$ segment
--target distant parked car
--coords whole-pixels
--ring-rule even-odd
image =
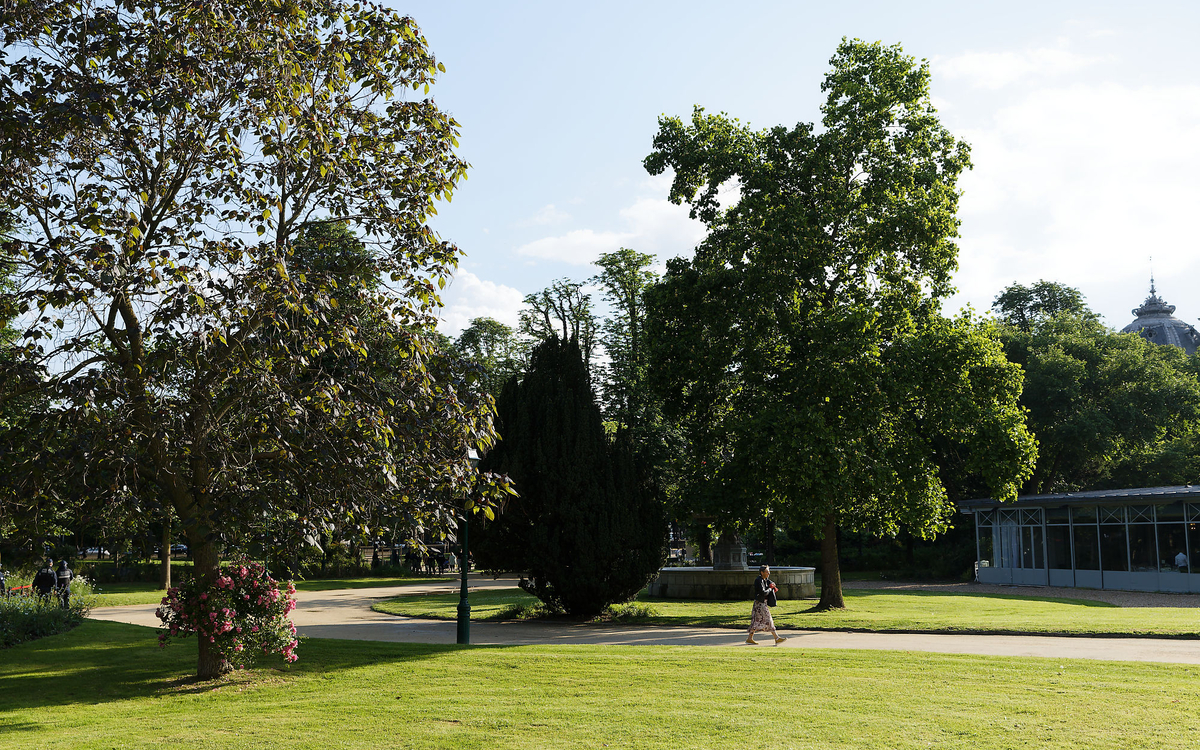
[[[184,544],[180,544],[179,543],[171,545],[171,554],[187,554],[189,548]]]

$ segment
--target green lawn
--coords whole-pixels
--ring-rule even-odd
[[[772,611],[777,626],[804,629],[1005,633],[1151,635],[1200,637],[1200,610],[1181,608],[1121,608],[1095,601],[976,594],[970,595],[935,592],[860,590],[845,590],[846,610],[817,613],[809,611],[816,600],[783,601]],[[745,628],[749,622],[750,602],[657,600],[640,597],[652,609],[652,616],[638,621],[655,624]],[[455,619],[458,594],[398,597],[376,605],[374,609],[391,614],[444,619]],[[493,589],[471,593],[472,615],[479,619],[495,619],[506,608],[537,602],[534,598],[517,589]]]
[[[353,589],[423,584],[444,582],[449,583],[457,580],[450,576],[440,577],[409,577],[347,578],[308,580],[295,582],[298,591],[321,591],[339,589]],[[156,583],[146,582],[120,583],[97,584],[97,607],[110,606],[153,604],[158,604],[165,594]]]
[[[158,650],[151,629],[90,620],[73,631],[0,652],[0,745],[8,750],[72,748],[489,748],[807,748],[1177,748],[1190,746],[1200,734],[1200,667],[884,652],[746,648],[550,646],[522,647],[457,647],[322,640],[305,641],[296,665],[275,664],[212,685],[193,682],[194,641]]]
[[[456,619],[459,593],[449,594],[402,596],[372,605],[372,609],[389,614],[438,619]],[[471,592],[469,596],[472,612],[472,620],[501,620],[514,608],[539,605],[539,600],[517,588],[502,589],[487,589]]]

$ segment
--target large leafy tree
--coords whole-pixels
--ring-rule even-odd
[[[843,607],[836,546],[839,527],[892,535],[902,526],[921,537],[944,531],[952,512],[935,460],[934,435],[964,446],[973,470],[984,474],[996,497],[1012,498],[1031,467],[1035,449],[1018,406],[1020,371],[1005,361],[997,341],[972,320],[944,320],[937,312],[956,264],[957,178],[969,165],[968,148],[943,129],[929,100],[929,67],[903,54],[899,47],[844,40],[831,61],[821,128],[808,124],[757,131],[727,117],[695,112],[690,123],[664,117],[646,165],[651,174],[674,170],[670,200],[688,203],[710,231],[691,261],[672,260],[663,283],[650,289],[647,324],[652,377],[670,415],[686,427],[692,448],[688,470],[695,495],[730,526],[768,509],[789,522],[811,526],[823,537],[821,607]],[[739,189],[731,206],[720,205],[718,190],[731,182]]]
[[[1079,290],[1061,283],[1042,280],[1028,286],[1014,283],[1005,289],[995,298],[992,307],[1003,322],[1026,333],[1030,332],[1034,326],[1061,313],[1068,313],[1086,318],[1096,318],[1087,306]]]
[[[521,586],[554,609],[579,616],[594,616],[610,603],[628,600],[644,587],[663,562],[666,531],[662,504],[646,490],[645,473],[639,469],[626,432],[610,442],[604,430],[580,347],[575,341],[550,338],[532,350],[528,372],[506,384],[496,407],[503,440],[485,458],[480,467],[512,477],[520,496],[509,500],[503,512],[481,530],[476,548],[477,560],[486,568],[521,572]]]
[[[494,398],[498,396],[507,381],[521,372],[528,356],[528,344],[518,337],[514,329],[489,317],[479,317],[473,319],[468,327],[462,331],[453,344],[454,352],[464,360],[479,367],[479,387]]]
[[[602,253],[595,263],[601,271],[589,281],[602,290],[604,299],[612,310],[602,325],[601,341],[608,356],[601,387],[609,416],[619,423],[633,427],[646,421],[643,413],[651,402],[645,388],[644,291],[659,278],[650,267],[655,257],[625,248],[609,253]]]
[[[1051,299],[1071,299],[1070,305],[1052,304],[1048,311],[1015,316],[1005,308],[1005,300],[1043,297],[1035,293],[1044,283],[1029,288],[1012,285],[999,295],[994,307],[1009,323],[999,328],[1007,358],[1022,367],[1026,377],[1020,404],[1028,410],[1028,423],[1039,444],[1037,466],[1023,487],[1029,494],[1190,482],[1197,478],[1196,436],[1200,421],[1200,382],[1197,378],[1196,362],[1177,347],[1156,345],[1134,334],[1118,334],[1103,326],[1075,290],[1057,285]]]
[[[436,199],[450,194],[467,166],[453,154],[458,125],[423,94],[440,68],[413,20],[375,6],[338,1],[294,0],[286,3],[111,0],[51,3],[17,0],[0,9],[0,183],[22,229],[9,249],[16,259],[19,343],[0,377],[0,402],[40,392],[55,405],[47,428],[9,454],[3,503],[10,518],[65,499],[60,477],[41,470],[58,435],[80,436],[64,467],[94,494],[117,500],[131,513],[173,511],[183,525],[200,577],[216,577],[223,544],[261,514],[288,515],[311,543],[333,519],[358,518],[379,502],[400,504],[428,524],[453,522],[446,504],[476,482],[465,457],[469,446],[486,448],[494,438],[489,411],[461,398],[463,390],[437,376],[431,339],[438,290],[457,263],[458,249],[438,239],[426,222]],[[337,221],[371,248],[372,273],[341,279],[335,270],[297,268],[296,241],[308,227]],[[361,317],[338,302],[347,295],[391,325],[369,350]],[[209,678],[229,667],[201,641],[198,672]],[[388,351],[386,380],[379,372],[380,349]],[[363,283],[368,276],[382,276],[387,285]]]

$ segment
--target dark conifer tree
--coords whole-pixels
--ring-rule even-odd
[[[509,501],[500,516],[480,529],[475,555],[483,568],[521,572],[521,588],[541,599],[550,609],[578,616],[593,616],[612,603],[629,600],[652,578],[664,559],[666,523],[662,506],[649,492],[625,434],[610,442],[606,436],[581,351],[574,339],[566,341],[551,337],[533,350],[525,377],[508,381],[497,403],[501,442],[486,456],[481,469],[509,474],[520,496]]]

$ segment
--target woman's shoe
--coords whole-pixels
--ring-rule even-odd
[[[775,644],[777,645],[787,640],[787,637],[777,636],[775,639]]]
[[[755,642],[753,636],[751,636],[747,638],[746,643],[752,645],[758,645],[756,640]]]

